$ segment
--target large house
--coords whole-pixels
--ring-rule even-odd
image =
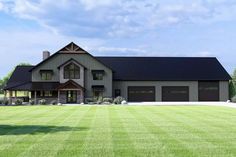
[[[227,101],[229,98],[229,84],[230,76],[216,58],[212,57],[95,57],[72,42],[55,53],[51,55],[48,51],[43,51],[43,61],[34,66],[17,66],[6,86],[5,91],[13,102],[17,97],[17,91],[25,91],[28,97],[36,102],[41,99],[49,101],[55,100],[60,103],[80,103],[84,102],[86,98],[97,97],[113,97],[122,96],[129,102],[164,101]]]

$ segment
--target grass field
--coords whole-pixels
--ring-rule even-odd
[[[0,156],[5,157],[36,157],[41,156],[46,157],[61,156],[65,157],[80,156],[93,156],[108,157],[119,156],[123,157],[128,156],[138,156],[143,157],[147,156],[164,157],[193,157],[202,156],[223,157],[236,156],[236,110],[231,108],[219,107],[195,106],[167,106],[90,106],[35,106],[19,107],[0,107]]]

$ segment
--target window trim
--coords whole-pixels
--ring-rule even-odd
[[[53,73],[50,71],[43,71],[39,72],[41,73],[41,80],[48,81],[48,80],[52,80],[53,76],[52,77]]]
[[[103,80],[104,76],[104,74],[102,73],[92,73],[93,77],[93,81],[94,80],[100,81]]]
[[[63,78],[66,79],[71,79],[69,80],[74,79],[80,79],[80,70],[81,70],[80,66],[79,66],[76,64],[72,62],[73,63],[70,63],[64,66],[63,69]],[[70,68],[71,65],[75,66],[71,69],[70,70],[71,66]],[[68,77],[65,76],[68,75]]]

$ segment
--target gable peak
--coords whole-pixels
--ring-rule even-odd
[[[70,43],[61,49],[60,48],[59,53],[88,53],[86,51],[73,42]]]

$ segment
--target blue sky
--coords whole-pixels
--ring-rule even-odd
[[[0,54],[1,58],[0,71],[0,79],[4,76],[18,63],[25,62],[36,64],[42,60],[42,51],[47,50],[53,53],[70,42],[73,41],[88,51],[93,55],[120,56],[179,56],[204,57],[213,56],[218,58],[230,74],[236,66],[236,0],[125,0],[59,0],[55,1],[51,0],[0,0]]]

